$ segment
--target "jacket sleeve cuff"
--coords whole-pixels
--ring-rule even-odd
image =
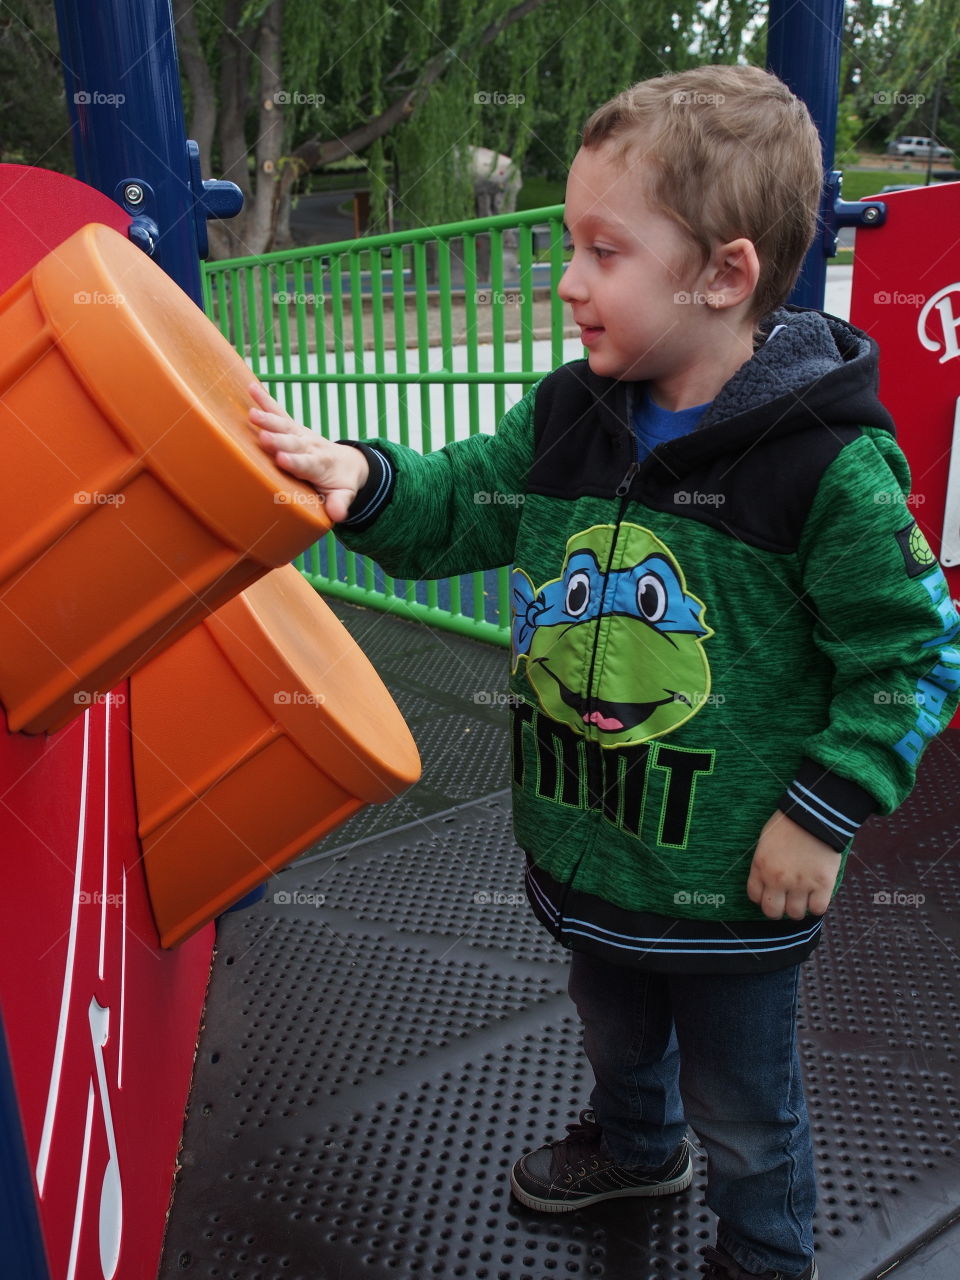
[[[367,460],[369,471],[368,479],[356,495],[349,509],[347,517],[341,522],[342,526],[353,531],[362,531],[370,526],[392,498],[396,475],[395,469],[387,455],[372,446],[348,440],[338,442],[360,449]]]
[[[789,785],[777,805],[788,817],[838,852],[845,849],[860,826],[879,807],[873,796],[857,784],[842,777],[807,757],[802,760],[795,780]]]

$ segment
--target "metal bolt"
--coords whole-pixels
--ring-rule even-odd
[[[138,183],[128,183],[124,189],[124,198],[127,203],[134,206],[139,205],[145,200],[145,194],[143,189]]]
[[[869,206],[864,211],[862,215],[862,220],[864,224],[869,224],[874,223],[880,218],[880,210],[874,206]]]

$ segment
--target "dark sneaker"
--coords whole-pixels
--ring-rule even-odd
[[[663,1165],[655,1169],[629,1169],[619,1166],[601,1145],[602,1131],[590,1110],[580,1112],[579,1123],[567,1125],[568,1135],[523,1156],[512,1168],[511,1187],[516,1198],[527,1207],[547,1213],[563,1213],[613,1198],[665,1196],[686,1189],[692,1183],[692,1165],[686,1141],[682,1142]]]
[[[707,1265],[702,1274],[702,1280],[818,1280],[819,1275],[815,1259],[811,1261],[805,1270],[793,1276],[777,1270],[769,1270],[758,1273],[745,1271],[727,1252],[718,1247],[708,1247],[703,1251]]]

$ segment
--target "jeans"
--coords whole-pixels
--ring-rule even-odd
[[[813,1255],[812,1222],[816,1201],[812,1143],[795,1036],[799,965],[762,974],[658,974],[630,969],[574,952],[568,988],[584,1027],[584,1048],[597,1080],[590,1101],[610,1155],[624,1167],[656,1167],[668,1160],[690,1124],[708,1155],[706,1203],[719,1218],[718,1243],[747,1271],[779,1270],[788,1277],[803,1273]]]

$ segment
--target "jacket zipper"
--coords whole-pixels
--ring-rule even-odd
[[[628,494],[631,485],[639,469],[640,465],[638,461],[634,460],[630,464],[626,473],[614,492],[616,496],[623,498]],[[623,512],[622,511],[618,521],[622,519]]]
[[[628,492],[641,464],[635,457],[630,463],[625,474],[615,490],[615,496],[621,499],[608,559],[604,572],[602,590],[605,594],[622,523],[629,503]],[[587,766],[588,799],[592,810],[602,811],[602,766],[599,754],[601,744],[585,737],[585,755]],[[558,924],[561,940],[565,932],[567,901],[570,890],[582,864],[595,844],[598,830],[595,826],[591,847],[582,851],[570,873],[561,895]],[[598,627],[590,658],[585,702],[588,724],[590,714],[599,638]]]
[[[629,501],[628,493],[633,480],[640,467],[640,463],[635,458],[630,464],[623,478],[615,491],[615,495],[622,500],[617,515],[607,563],[604,569],[602,591],[605,596],[613,561],[619,539],[619,532],[625,516]],[[585,702],[588,726],[592,705],[595,675],[600,633],[598,626],[594,639],[589,666]],[[599,748],[599,743],[587,738],[588,786],[593,782],[594,760],[590,748],[595,747]],[[599,795],[600,776],[597,776],[597,787],[591,786],[591,793]]]

